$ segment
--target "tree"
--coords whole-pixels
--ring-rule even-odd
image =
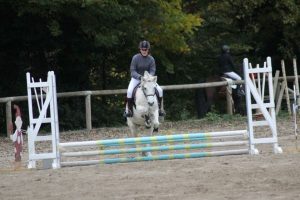
[[[114,0],[22,0],[10,1],[0,0],[0,22],[1,26],[0,35],[0,66],[2,72],[0,76],[0,88],[2,96],[26,95],[25,73],[30,72],[33,77],[46,79],[47,71],[54,70],[57,78],[57,92],[88,90],[127,88],[129,76],[129,64],[132,55],[137,52],[137,45],[141,39],[148,39],[152,44],[153,53],[157,61],[160,81],[169,80],[163,75],[173,73],[176,62],[173,61],[174,52],[184,55],[189,51],[188,40],[192,37],[194,32],[200,25],[201,20],[199,15],[187,14],[182,9],[181,1],[177,0],[164,1],[160,0],[146,1],[127,0],[129,1]],[[70,101],[60,106],[60,110],[67,115],[76,116],[73,120],[81,121],[82,113],[70,114],[71,110],[80,106],[78,101]],[[97,99],[94,101],[101,101],[95,109],[97,113],[114,106],[108,98]],[[101,116],[97,118],[109,122],[112,116]],[[122,108],[121,100],[115,100],[115,104]],[[70,122],[62,122],[66,127]]]
[[[192,41],[194,53],[190,60],[192,66],[201,65],[201,69],[196,69],[202,73],[194,74],[207,76],[216,73],[216,58],[219,53],[221,44],[227,44],[231,46],[232,52],[238,65],[242,65],[242,58],[247,57],[256,62],[262,62],[268,56],[272,56],[275,66],[279,66],[279,60],[283,58],[290,59],[299,53],[299,36],[298,32],[299,26],[299,2],[291,0],[278,1],[262,0],[251,0],[247,1],[239,0],[229,0],[221,1],[216,0],[212,1],[191,1],[192,3],[186,5],[187,9],[195,10],[200,13],[204,20],[203,25],[199,30],[196,38]]]

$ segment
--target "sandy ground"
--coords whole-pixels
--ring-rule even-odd
[[[7,200],[32,199],[42,200],[47,199],[62,199],[67,200],[88,199],[132,199],[136,200],[159,199],[189,199],[193,200],[204,199],[218,200],[223,199],[239,199],[248,200],[252,199],[275,200],[279,199],[300,200],[300,155],[293,133],[293,127],[290,119],[278,119],[279,144],[283,148],[284,154],[273,154],[269,145],[258,146],[261,154],[256,156],[246,155],[241,155],[214,157],[208,157],[196,159],[157,161],[103,165],[68,167],[56,170],[48,169],[26,170],[27,144],[24,144],[24,150],[22,168],[18,170],[13,170],[13,162],[12,143],[8,139],[0,138],[0,199]],[[209,123],[197,120],[187,122],[165,123],[161,126],[160,134],[170,134],[174,132],[199,130],[203,131],[244,129],[246,125],[242,122],[227,122]],[[124,137],[128,137],[129,130],[126,126],[122,128],[107,128],[94,130],[89,133],[79,132],[62,134],[62,141],[69,141]]]

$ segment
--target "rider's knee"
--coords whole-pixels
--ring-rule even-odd
[[[127,98],[132,98],[132,93],[134,92],[128,89],[127,94]]]
[[[157,92],[158,90],[159,97],[163,97],[163,91],[161,87],[157,87]]]

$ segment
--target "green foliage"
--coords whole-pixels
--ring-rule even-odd
[[[204,118],[203,119],[204,121],[211,122],[219,123],[222,122],[228,122],[232,121],[237,122],[245,122],[246,120],[246,116],[242,116],[238,114],[232,115],[226,114],[222,114],[214,112],[208,112]]]
[[[278,119],[283,118],[290,118],[293,116],[289,115],[289,114],[287,110],[283,110],[282,112],[282,110],[278,113],[277,117]]]
[[[218,114],[214,112],[208,112],[205,117],[206,120],[214,122],[216,121],[220,121],[222,119],[220,115],[221,114]]]
[[[274,70],[279,69],[279,63],[280,59],[290,60],[300,53],[300,14],[300,8],[299,1],[287,0],[226,0],[222,1],[216,0],[159,0],[145,1],[129,0],[125,1],[119,0],[18,0],[12,1],[0,0],[0,66],[1,70],[0,79],[0,89],[2,97],[22,95],[26,95],[25,73],[30,72],[35,77],[45,79],[48,71],[53,70],[57,76],[57,86],[58,92],[126,88],[130,77],[129,66],[132,55],[137,52],[137,45],[140,40],[147,39],[152,43],[151,53],[156,58],[158,79],[160,85],[166,85],[202,82],[212,75],[216,75],[217,59],[222,43],[230,45],[238,72],[245,56],[257,63],[262,63],[266,56],[271,56]],[[122,97],[94,99],[93,111],[93,123],[97,126],[107,126],[113,124],[123,124],[121,116],[124,105]],[[168,120],[187,119],[196,117],[194,93],[181,92],[174,95],[166,93],[165,104]],[[71,102],[59,106],[62,114],[61,123],[67,129],[74,127],[84,127],[84,111],[77,102]],[[212,119],[218,118],[218,114],[207,114]],[[219,107],[215,107],[214,113],[222,113]],[[80,108],[80,112],[73,113],[76,107]],[[292,72],[291,68],[287,68],[288,75]],[[1,117],[5,114],[2,110]]]
[[[195,118],[196,114],[195,103],[195,95],[193,92],[187,91],[171,91],[164,94],[167,98],[164,98],[164,108],[165,108],[167,112],[166,119],[169,120],[185,120],[193,118]]]
[[[191,4],[204,20],[203,25],[199,30],[197,36],[192,41],[194,53],[189,59],[191,66],[201,65],[201,68],[193,68],[190,73],[196,74],[199,76],[209,76],[216,73],[217,63],[217,57],[220,52],[220,48],[222,44],[226,44],[230,45],[237,69],[238,73],[241,67],[243,58],[247,57],[260,64],[267,56],[271,56],[276,70],[280,64],[280,59],[292,59],[295,55],[299,54],[299,34],[297,33],[299,28],[299,2],[290,0],[279,1],[259,0],[251,0],[247,1],[239,0],[228,0],[222,1],[214,0],[212,1],[186,1],[186,9],[191,9]]]

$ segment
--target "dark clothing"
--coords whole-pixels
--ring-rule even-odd
[[[143,76],[145,71],[148,71],[151,75],[155,75],[156,68],[155,59],[150,55],[146,56],[142,56],[139,52],[138,54],[134,55],[131,62],[130,69],[131,73],[131,77],[136,78],[134,79],[140,80],[140,77]]]
[[[228,53],[222,53],[218,59],[219,68],[219,72],[221,75],[227,72],[235,72],[234,67],[233,59],[232,58],[230,54]]]

